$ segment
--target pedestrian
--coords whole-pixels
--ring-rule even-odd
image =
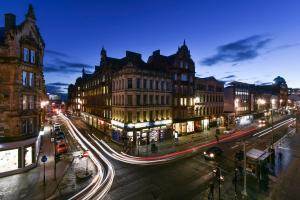
[[[219,138],[218,135],[215,135],[217,142],[219,142]]]

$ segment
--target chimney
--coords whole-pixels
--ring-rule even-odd
[[[6,15],[5,13],[5,29],[8,30],[10,29],[15,28],[16,24],[16,17],[15,15],[11,13],[7,13]]]
[[[160,55],[160,50],[155,50],[154,52],[153,50],[153,55]]]

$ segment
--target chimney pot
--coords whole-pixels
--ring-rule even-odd
[[[5,28],[6,30],[10,29],[15,28],[16,24],[16,17],[15,15],[11,13],[7,13],[6,15],[5,13]]]

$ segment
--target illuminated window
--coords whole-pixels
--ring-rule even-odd
[[[26,95],[23,95],[22,102],[22,106],[23,110],[29,109],[28,108],[28,100]]]
[[[32,149],[31,145],[30,147],[25,148],[25,167],[32,164],[33,162]]]
[[[26,86],[27,84],[27,72],[26,71],[22,71],[22,82],[23,86]]]

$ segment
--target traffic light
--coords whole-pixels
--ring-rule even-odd
[[[61,160],[61,154],[56,154],[55,157],[55,161],[57,162]]]

